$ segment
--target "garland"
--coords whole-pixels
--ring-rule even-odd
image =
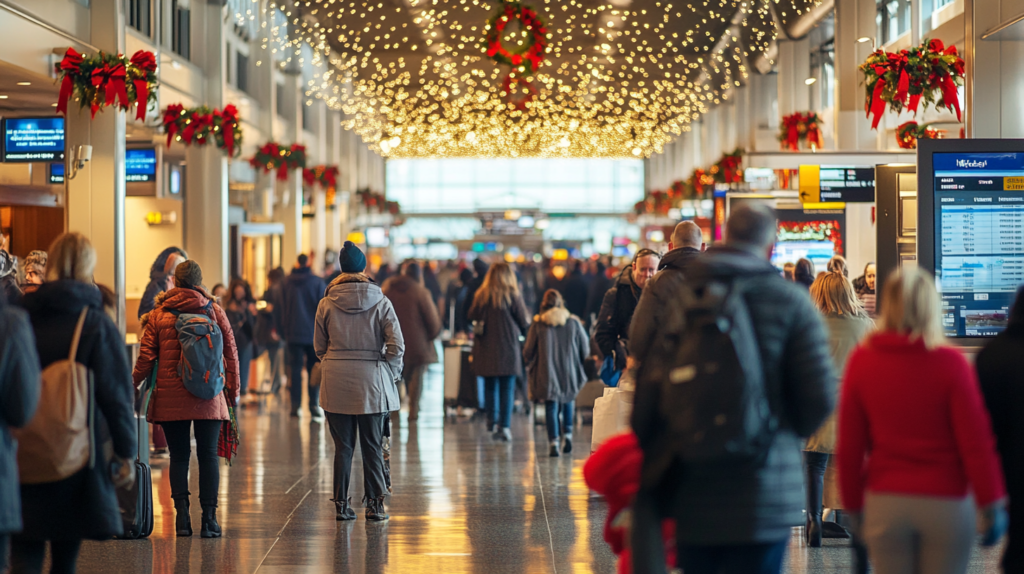
[[[57,112],[67,116],[68,99],[74,94],[82,107],[90,106],[92,119],[101,108],[116,105],[119,109],[127,111],[132,105],[137,105],[136,119],[144,121],[149,101],[156,99],[157,67],[155,56],[151,51],[139,50],[129,59],[122,54],[112,55],[101,52],[97,55],[84,55],[69,47],[60,63],[55,66],[55,72],[60,76],[61,86],[58,98]]]
[[[637,215],[650,214],[667,215],[669,211],[673,206],[674,202],[665,191],[652,191],[642,201],[638,202],[634,205],[634,210]]]
[[[357,190],[356,193],[361,205],[369,211],[373,211],[379,213],[386,213],[397,217],[401,212],[400,203],[396,201],[388,201],[383,193],[374,192],[368,189]]]
[[[955,46],[945,47],[942,41],[937,39],[929,40],[925,39],[920,46],[894,53],[879,50],[871,54],[859,68],[865,75],[866,96],[865,107],[867,117],[873,116],[871,129],[876,129],[886,108],[898,114],[905,108],[916,115],[922,99],[925,108],[929,105],[955,111],[959,122],[961,115],[957,86],[963,85],[964,62],[959,56]]]
[[[700,168],[696,168],[688,181],[688,183],[692,189],[694,198],[705,198],[710,196],[715,182],[714,176],[709,174]]]
[[[778,241],[806,240],[831,241],[834,246],[834,254],[843,255],[843,244],[840,232],[840,223],[836,220],[819,220],[807,222],[789,222],[779,221],[778,226]]]
[[[792,151],[798,151],[800,141],[805,140],[812,149],[819,149],[823,147],[823,137],[819,126],[823,123],[817,112],[809,111],[803,114],[799,112],[783,116],[777,138],[782,144],[782,149],[788,149]]]
[[[277,180],[286,182],[288,175],[288,171],[294,169],[305,169],[307,160],[305,146],[298,144],[292,144],[289,148],[285,148],[274,142],[268,142],[258,149],[254,157],[250,159],[250,164],[265,174],[275,171]]]
[[[174,141],[180,141],[187,145],[204,146],[212,138],[219,149],[226,150],[229,157],[233,157],[241,153],[242,134],[237,108],[231,103],[222,110],[214,109],[204,106],[186,109],[182,104],[172,104],[166,108],[163,115],[162,124],[167,134],[167,148]]]
[[[486,55],[500,65],[508,65],[524,73],[538,71],[548,47],[547,32],[544,22],[534,9],[523,5],[517,1],[505,1],[502,8],[488,21],[485,41]],[[505,29],[514,20],[518,20],[527,33],[527,41],[521,49],[514,51],[509,51],[502,42],[502,36]]]
[[[312,168],[307,168],[303,169],[303,179],[305,184],[310,187],[317,183],[326,191],[335,189],[337,185],[337,178],[339,174],[339,170],[337,166],[318,165]]]
[[[722,158],[714,165],[709,170],[715,182],[729,184],[742,182],[743,178],[741,166],[743,149],[737,149],[730,153],[724,154]]]
[[[938,130],[928,127],[932,124],[919,124],[915,121],[909,121],[900,125],[896,131],[896,138],[898,146],[903,149],[917,149],[917,139],[938,139],[942,130]]]

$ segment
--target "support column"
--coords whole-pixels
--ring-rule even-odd
[[[778,71],[778,89],[779,111],[780,117],[796,112],[803,112],[810,109],[810,88],[805,84],[805,80],[810,76],[810,41],[806,38],[801,40],[791,41],[779,41]]]
[[[114,289],[117,301],[117,324],[123,334],[125,327],[125,274],[124,225],[126,117],[124,112],[108,107],[91,119],[88,110],[80,110],[77,102],[70,101],[66,124],[66,149],[70,155],[80,145],[92,145],[92,158],[73,180],[67,180],[65,209],[67,230],[82,233],[90,239],[97,253],[97,264],[94,277],[96,282]],[[91,39],[93,44],[109,53],[123,53],[125,48],[123,3],[119,0],[94,0],[92,4]]]
[[[835,149],[846,151],[878,150],[878,136],[870,128],[870,123],[865,119],[863,79],[858,67],[872,51],[872,42],[857,43],[858,38],[876,38],[875,0],[835,0],[835,99],[836,104],[835,123]]]
[[[284,222],[285,230],[282,240],[282,266],[286,269],[291,268],[295,263],[298,256],[302,251],[302,177],[301,170],[292,170],[286,182],[277,182],[277,188],[280,193],[281,201],[277,209],[275,220]]]

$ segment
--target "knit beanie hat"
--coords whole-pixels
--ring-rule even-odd
[[[362,251],[352,242],[346,241],[338,256],[341,271],[345,273],[360,273],[364,271],[366,266],[366,258]]]
[[[192,288],[201,287],[203,279],[202,271],[198,263],[192,260],[188,260],[178,264],[174,271],[175,286],[182,288]]]

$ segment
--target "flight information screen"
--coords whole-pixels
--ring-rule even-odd
[[[993,337],[1006,327],[1008,312],[1018,288],[1024,281],[1024,153],[935,153],[933,157],[936,229],[935,270],[943,304],[943,324],[948,337]]]

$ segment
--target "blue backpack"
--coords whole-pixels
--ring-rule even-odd
[[[182,380],[186,389],[197,398],[211,400],[223,391],[225,382],[223,356],[223,334],[215,321],[205,314],[182,313],[175,310],[170,311],[178,318],[175,325],[181,348],[181,359],[178,366],[178,373]]]

